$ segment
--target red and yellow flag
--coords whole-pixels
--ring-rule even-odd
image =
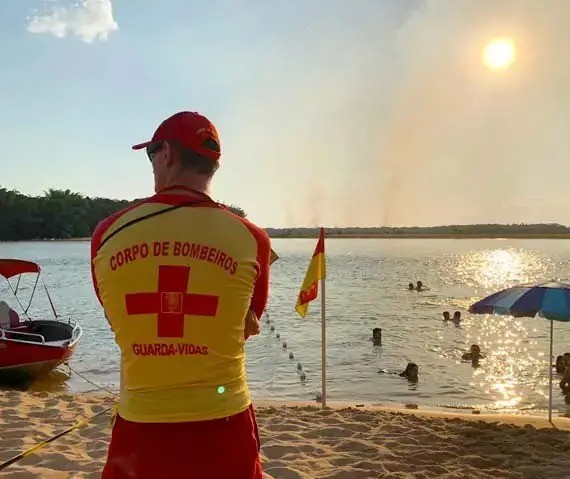
[[[279,257],[277,253],[272,249],[271,248],[270,257],[270,265],[274,263]]]
[[[319,239],[311,260],[299,294],[295,308],[299,315],[304,318],[306,315],[308,309],[309,303],[317,297],[318,293],[318,281],[326,277],[325,253],[324,232],[324,228],[321,228]]]

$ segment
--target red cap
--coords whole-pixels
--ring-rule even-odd
[[[217,161],[221,154],[219,137],[216,129],[212,123],[205,117],[196,112],[182,111],[171,116],[161,123],[155,132],[151,140],[131,147],[135,150],[144,148],[153,142],[169,140],[176,140],[183,146],[191,150]],[[215,142],[216,148],[211,141]]]

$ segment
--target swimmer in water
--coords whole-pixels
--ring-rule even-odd
[[[388,371],[384,369],[379,370],[378,373],[388,374],[392,374],[397,375],[401,377],[405,377],[408,381],[413,382],[418,382],[418,367],[415,363],[409,362],[407,365],[405,370],[401,373]]]
[[[409,381],[412,382],[417,382],[418,380],[418,376],[419,370],[418,366],[414,363],[408,363],[406,367],[406,368],[403,372],[399,374],[399,376],[404,377]]]
[[[451,319],[449,311],[444,311],[443,314],[443,321],[450,321]]]
[[[376,345],[381,345],[382,341],[382,329],[380,328],[374,328],[372,332],[372,336],[373,344]]]
[[[570,394],[570,367],[566,367],[563,378],[560,382],[559,385],[563,393],[567,395]]]
[[[409,291],[414,291],[415,288],[414,287],[413,283],[409,283],[408,288]]]
[[[470,352],[462,354],[462,359],[465,360],[470,360],[472,363],[472,365],[478,365],[478,361],[481,359],[485,358],[485,356],[481,354],[481,351],[479,346],[475,344],[473,344],[470,348]]]
[[[556,373],[561,374],[565,372],[566,366],[564,358],[561,354],[556,358],[556,362],[554,366],[555,367]]]
[[[457,311],[455,311],[452,320],[455,325],[455,326],[459,326],[461,322],[461,312]]]
[[[424,289],[422,281],[417,281],[417,283],[416,290],[419,291],[423,291]]]
[[[567,369],[570,365],[570,353],[564,353],[563,356],[564,364]]]

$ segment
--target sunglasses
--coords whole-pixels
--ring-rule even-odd
[[[152,163],[152,155],[156,153],[162,149],[163,145],[163,141],[156,141],[158,142],[153,142],[149,144],[146,148],[146,152],[149,159]]]

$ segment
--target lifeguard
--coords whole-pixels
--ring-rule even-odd
[[[180,112],[162,122],[151,141],[132,147],[136,149],[145,148],[152,165],[155,183],[155,195],[102,221],[96,228],[91,241],[92,270],[94,286],[121,352],[121,389],[118,413],[113,429],[103,479],[137,478],[262,479],[257,428],[246,379],[244,345],[247,337],[260,331],[258,321],[266,306],[269,280],[270,240],[264,231],[213,201],[208,194],[210,182],[219,165],[220,149],[217,130],[204,116],[191,112]]]

